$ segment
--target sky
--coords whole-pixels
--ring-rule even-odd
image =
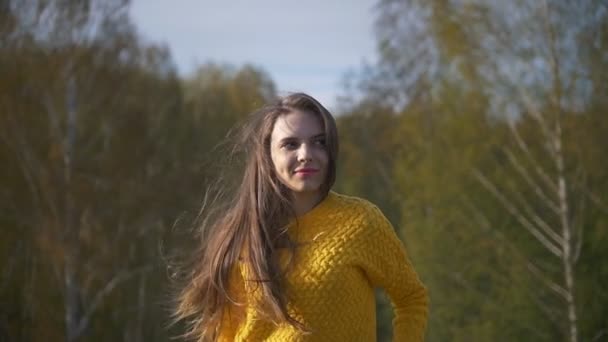
[[[166,43],[170,49],[180,75],[185,76],[192,72],[198,65],[208,62],[228,63],[237,66],[250,63],[265,70],[275,82],[280,95],[290,92],[305,91],[330,108],[335,108],[336,98],[342,91],[341,82],[346,72],[359,69],[364,62],[373,63],[375,56],[375,42],[373,30],[374,0],[309,0],[305,1],[283,0],[259,0],[255,1],[237,0],[133,0],[131,4],[131,16],[141,35],[151,42]]]

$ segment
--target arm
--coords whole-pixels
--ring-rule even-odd
[[[423,341],[427,323],[428,313],[428,297],[426,289],[418,277],[409,259],[402,243],[395,233],[393,227],[377,207],[373,207],[367,220],[367,226],[362,236],[364,240],[364,253],[362,253],[362,266],[373,287],[383,287],[392,303],[395,315],[393,322],[393,341]]]

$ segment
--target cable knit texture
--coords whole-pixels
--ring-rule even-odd
[[[286,323],[276,324],[259,313],[262,297],[246,263],[241,263],[233,269],[230,282],[230,292],[234,299],[243,305],[232,305],[225,313],[219,332],[219,341],[376,341],[376,313],[374,287],[383,287],[392,303],[395,315],[393,322],[393,341],[423,341],[428,313],[428,299],[427,292],[410,263],[403,245],[389,222],[377,207],[369,202],[358,198],[341,195],[332,191],[320,204],[296,220],[290,227],[289,233],[291,238],[298,243],[295,256],[295,265],[286,273],[286,286],[289,312],[295,319],[304,324],[310,332],[302,332]],[[284,263],[288,260],[283,254],[280,261]]]

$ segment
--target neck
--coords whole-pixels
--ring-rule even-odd
[[[305,214],[314,208],[318,204],[322,201],[324,195],[320,192],[312,192],[308,193],[293,193],[293,206],[297,217]]]

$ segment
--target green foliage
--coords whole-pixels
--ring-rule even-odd
[[[546,225],[561,236],[567,227],[572,235],[569,247],[573,252],[568,261],[573,265],[574,297],[579,341],[605,338],[605,297],[602,290],[608,277],[602,266],[606,244],[606,152],[606,103],[602,84],[607,84],[604,34],[606,13],[598,10],[599,2],[551,2],[547,7],[532,1],[512,2],[398,1],[379,1],[377,24],[380,58],[376,70],[367,70],[359,81],[363,94],[360,103],[339,119],[343,150],[338,188],[376,201],[390,216],[401,236],[419,273],[431,293],[431,313],[427,337],[428,341],[538,341],[573,340],[566,301],[547,285],[549,281],[567,289],[564,260],[555,256],[527,229],[520,217],[528,217],[534,225]],[[566,189],[564,200],[558,196],[557,187],[549,185],[537,170],[543,170],[555,185],[563,181]],[[556,213],[550,202],[566,204],[557,211],[567,213],[564,218]],[[380,324],[379,337],[386,340],[389,335]],[[595,15],[584,21],[582,14]],[[562,158],[563,168],[556,162]]]
[[[168,329],[170,298],[164,242],[179,229],[188,228],[206,186],[208,162],[221,156],[213,150],[238,119],[274,96],[274,85],[263,71],[249,65],[238,69],[211,65],[202,67],[192,79],[179,80],[174,72],[169,52],[161,47],[143,45],[132,31],[122,9],[101,14],[108,27],[99,27],[96,36],[87,35],[87,3],[43,4],[50,18],[79,20],[79,25],[39,22],[29,31],[10,31],[17,26],[2,25],[3,44],[0,50],[0,143],[0,261],[3,278],[0,287],[0,340],[97,340],[164,341],[181,332]],[[24,21],[28,6],[15,6],[14,18]],[[38,35],[45,25],[53,32],[47,38]],[[185,246],[193,239],[176,241]]]
[[[571,339],[565,301],[547,285],[547,280],[565,288],[563,261],[550,253],[491,189],[490,184],[529,219],[536,216],[561,235],[563,222],[549,204],[560,200],[536,170],[541,168],[556,184],[562,178],[567,189],[568,222],[573,228],[574,294],[579,340],[604,340],[608,313],[608,224],[607,110],[606,13],[600,1],[538,2],[382,0],[378,6],[379,63],[361,75],[362,100],[338,117],[341,150],[336,190],[369,199],[380,206],[397,230],[431,296],[428,341],[554,341]],[[193,242],[188,228],[198,210],[203,193],[226,158],[221,142],[240,119],[276,95],[274,84],[265,72],[247,64],[241,68],[211,63],[203,65],[191,76],[181,79],[175,76],[169,50],[141,43],[126,15],[126,1],[105,2],[101,23],[93,31],[88,12],[93,1],[37,2],[0,1],[0,212],[0,340],[105,340],[164,341],[182,331],[166,328],[170,304],[165,243],[172,236],[173,246],[187,251]],[[378,339],[390,340],[392,314],[388,300],[378,293]],[[555,140],[561,142],[562,169],[555,163]],[[67,316],[83,324],[82,332],[65,320]],[[39,21],[43,9],[54,15]]]

